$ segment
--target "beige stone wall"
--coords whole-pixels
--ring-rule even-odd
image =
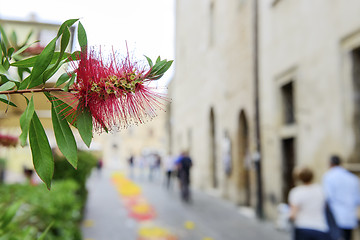
[[[294,166],[308,165],[315,170],[317,183],[321,181],[321,176],[327,169],[328,157],[333,153],[339,154],[346,161],[345,166],[355,172],[359,172],[359,151],[356,150],[359,139],[353,127],[355,111],[352,72],[352,63],[350,52],[360,46],[360,15],[356,12],[360,5],[356,0],[330,2],[325,0],[315,1],[259,0],[259,16],[260,24],[259,35],[261,139],[262,147],[262,178],[264,190],[265,217],[276,219],[276,207],[283,199],[283,188],[285,184],[282,175],[289,172],[284,171],[282,146],[286,139],[294,138]],[[175,76],[169,87],[172,99],[170,119],[170,145],[173,153],[177,153],[184,149],[189,149],[195,163],[192,175],[194,186],[213,192],[212,179],[211,110],[213,110],[215,122],[215,139],[218,186],[216,190],[220,195],[243,205],[247,205],[256,206],[256,177],[251,159],[255,151],[255,138],[253,54],[253,1],[231,1],[203,0],[201,1],[177,1],[176,22],[176,41]],[[283,118],[284,107],[280,89],[292,81],[295,116],[295,124],[285,124]],[[223,134],[228,131],[232,144],[233,174],[229,177],[225,176],[222,162]],[[243,133],[244,121],[247,126],[247,142],[240,137]]]
[[[275,217],[277,204],[282,201],[281,196],[281,187],[283,183],[281,178],[282,162],[281,140],[290,137],[295,137],[295,166],[307,165],[314,169],[316,174],[316,181],[320,183],[322,174],[327,170],[328,157],[333,153],[337,153],[349,162],[354,148],[354,131],[352,124],[354,111],[350,61],[349,51],[360,46],[359,36],[360,24],[360,16],[357,11],[360,7],[360,2],[355,0],[343,1],[277,1],[265,0],[260,2],[261,66],[260,70],[261,88],[261,121],[263,152],[263,161],[266,211],[268,216]],[[287,125],[282,122],[281,86],[292,80],[294,88],[295,114],[296,124]]]
[[[240,114],[242,110],[245,114],[248,128],[247,154],[251,155],[254,151],[254,112],[253,93],[252,18],[252,1],[216,1],[204,0],[202,1],[177,1],[176,20],[176,39],[175,76],[169,87],[171,97],[173,101],[171,105],[171,140],[172,152],[177,154],[184,149],[189,149],[194,162],[192,175],[194,187],[203,189],[209,192],[214,192],[237,203],[244,204],[245,200],[245,151],[240,149],[241,141],[239,136]],[[224,140],[225,132],[228,132],[232,147],[231,154],[233,166],[233,170],[230,178],[225,175],[223,160]],[[214,141],[215,145],[216,177],[219,185],[215,188],[212,183],[213,172],[211,134],[211,111],[213,111],[215,131]],[[251,194],[251,205],[254,205],[255,182],[252,164],[249,164],[249,182]]]

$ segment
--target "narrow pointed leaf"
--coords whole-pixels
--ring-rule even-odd
[[[52,101],[56,101],[58,104],[57,108],[58,108],[63,117],[65,117],[69,124],[70,124],[74,127],[77,128],[76,121],[76,109],[78,105],[78,100],[68,96],[72,94],[71,93],[65,92],[53,92],[52,95],[45,93],[45,94],[51,102]]]
[[[7,54],[10,59],[12,58],[12,54],[14,53],[15,49],[12,47],[8,49],[8,54]]]
[[[67,122],[65,117],[60,113],[59,103],[55,100],[53,100],[52,108],[51,109],[52,115],[52,119],[53,127],[57,144],[60,150],[71,165],[76,169],[78,160],[77,155],[77,148],[75,139],[71,130]]]
[[[33,67],[38,57],[39,56],[33,56],[22,60],[11,63],[11,66],[18,67]]]
[[[148,57],[144,55],[146,58],[151,69],[152,66],[153,68],[153,63],[151,59]]]
[[[28,104],[25,110],[21,116],[20,119],[20,125],[22,132],[19,138],[21,146],[25,146],[27,143],[27,138],[29,130],[31,120],[33,116],[34,112],[34,105],[33,98],[32,96],[29,102],[28,100]]]
[[[26,45],[30,38],[33,34],[33,30],[31,30],[27,36],[27,37],[23,45]]]
[[[18,61],[11,63],[11,66],[18,67],[32,67],[34,66],[36,61],[39,56],[32,56],[34,57],[30,57],[23,60]],[[61,60],[65,60],[66,58],[66,62],[78,59],[78,57],[80,53],[80,51],[77,51],[71,54],[65,52],[61,59]],[[50,64],[55,64],[59,57],[60,53],[61,52],[55,52],[51,60]]]
[[[30,83],[31,75],[30,75],[24,79],[20,84],[19,88],[18,88],[19,90],[26,89],[27,87]]]
[[[75,80],[75,76],[72,76],[70,80],[63,89],[64,89],[64,91],[68,92],[70,87],[74,84]]]
[[[7,71],[1,64],[0,67],[0,73],[7,73]]]
[[[54,162],[52,153],[51,148],[44,129],[35,111],[30,123],[29,134],[30,146],[32,154],[34,168],[40,178],[46,185],[50,191],[51,185],[51,180],[53,176],[54,170]]]
[[[81,48],[81,49],[87,46],[87,37],[86,32],[82,24],[80,23],[82,22],[79,22],[78,27],[78,41]]]
[[[86,144],[89,148],[91,143],[93,135],[92,134],[92,117],[89,111],[85,107],[85,109],[79,111],[79,109],[78,108],[79,113],[77,117],[77,127],[81,137],[85,144]]]
[[[0,221],[1,219],[1,228],[4,229],[12,220],[15,216],[22,203],[19,201],[10,205],[5,211],[2,215]]]
[[[70,74],[66,73],[63,73],[58,79],[55,85],[55,87],[59,86],[63,84],[68,80],[70,79]]]
[[[69,43],[70,37],[70,32],[68,27],[66,26],[64,29],[61,39],[60,49],[60,53],[56,62],[51,68],[45,71],[43,78],[44,78],[43,81],[45,81],[51,77],[59,68],[60,65],[61,67],[60,61],[61,63],[62,58],[67,47]]]
[[[6,49],[7,46],[9,46],[9,41],[7,35],[4,30],[2,26],[0,26],[0,30],[1,36],[2,41],[0,42],[3,42]]]
[[[2,94],[0,94],[0,101],[9,105],[14,106],[12,107],[17,107],[13,102],[9,101],[9,100],[7,96],[8,95]]]
[[[15,83],[13,82],[9,82],[11,81],[7,82],[0,86],[0,91],[6,91],[11,89],[15,87]]]
[[[32,71],[30,83],[28,87],[30,88],[33,87],[40,85],[38,84],[37,84],[40,77],[50,64],[54,54],[56,43],[57,38],[54,38],[44,49],[38,56],[35,63]]]
[[[155,74],[163,74],[169,69],[172,64],[173,61],[167,61],[169,62],[165,62],[165,64],[161,66],[162,67],[158,70],[157,70]]]
[[[71,27],[74,23],[78,21],[80,19],[68,19],[70,20],[66,20],[60,27],[58,31],[57,37],[58,39],[61,35],[62,34],[63,34],[65,28],[67,27]]]
[[[18,50],[13,54],[13,57],[15,57],[21,54],[22,53],[32,45],[35,43],[39,42],[40,41],[36,41],[32,43],[24,46]],[[12,63],[11,65],[13,65]]]
[[[47,227],[45,230],[40,236],[37,240],[44,240],[47,234],[51,228],[54,224],[54,221],[52,221]]]
[[[154,74],[166,64],[166,60],[164,60],[160,61],[156,62],[156,63],[153,67],[151,71],[151,73],[152,73]]]

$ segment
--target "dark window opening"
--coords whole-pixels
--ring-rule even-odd
[[[353,127],[355,139],[355,143],[353,153],[350,160],[353,162],[359,162],[360,154],[360,47],[355,49],[351,52],[352,66],[352,74],[353,96],[354,111],[353,116]]]
[[[282,140],[282,167],[283,165],[282,172],[282,196],[283,202],[288,202],[288,195],[290,191],[295,185],[294,179],[293,176],[293,172],[295,164],[295,155],[296,151],[295,146],[295,138],[288,138]]]
[[[290,124],[295,123],[295,119],[294,100],[294,96],[293,83],[292,81],[288,83],[281,87],[282,100],[283,110],[283,115],[284,123],[286,124]]]

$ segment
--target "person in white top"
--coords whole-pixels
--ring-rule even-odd
[[[294,240],[327,240],[329,239],[327,222],[325,216],[325,196],[322,187],[318,184],[312,183],[313,177],[313,172],[308,167],[304,167],[295,175],[303,184],[292,189],[289,194],[290,214],[290,218],[294,224]]]

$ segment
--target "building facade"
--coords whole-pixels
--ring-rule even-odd
[[[175,155],[184,150],[188,150],[194,162],[192,173],[192,180],[193,186],[229,199],[234,202],[246,206],[256,206],[256,188],[255,173],[252,162],[252,155],[255,151],[254,129],[255,125],[254,104],[253,27],[253,1],[230,0],[226,1],[209,0],[197,1],[184,0],[176,2],[176,42],[175,75],[169,86],[169,94],[172,98],[172,102],[169,107],[169,121],[171,153]]]
[[[322,176],[328,168],[328,159],[331,154],[339,154],[344,160],[344,166],[353,172],[360,173],[359,95],[360,91],[360,15],[356,12],[360,7],[360,1],[337,1],[253,0],[206,0],[198,1],[182,0],[176,2],[176,41],[175,76],[169,87],[169,93],[173,101],[169,108],[169,147],[174,155],[187,148],[195,161],[192,175],[194,187],[217,193],[237,204],[254,208],[260,199],[266,218],[276,219],[278,203],[287,202],[288,191],[295,185],[291,174],[296,166],[307,165],[315,170],[316,181],[320,183]],[[259,104],[261,151],[257,156],[256,100]],[[261,189],[257,181],[254,160],[261,160]],[[255,80],[260,82],[256,90]],[[260,188],[262,195],[255,194]],[[231,172],[226,171],[230,164]]]
[[[356,9],[360,9],[360,1],[299,1],[283,0],[279,1],[264,0],[260,2],[260,80],[262,145],[263,163],[263,180],[266,184],[265,191],[265,202],[268,215],[272,216],[276,214],[276,205],[280,202],[286,202],[289,189],[293,187],[292,172],[295,166],[307,165],[315,170],[316,181],[321,183],[321,177],[328,168],[328,160],[331,154],[339,154],[343,159],[345,167],[354,172],[359,173],[360,168],[359,139],[359,112],[360,50],[360,17]]]

